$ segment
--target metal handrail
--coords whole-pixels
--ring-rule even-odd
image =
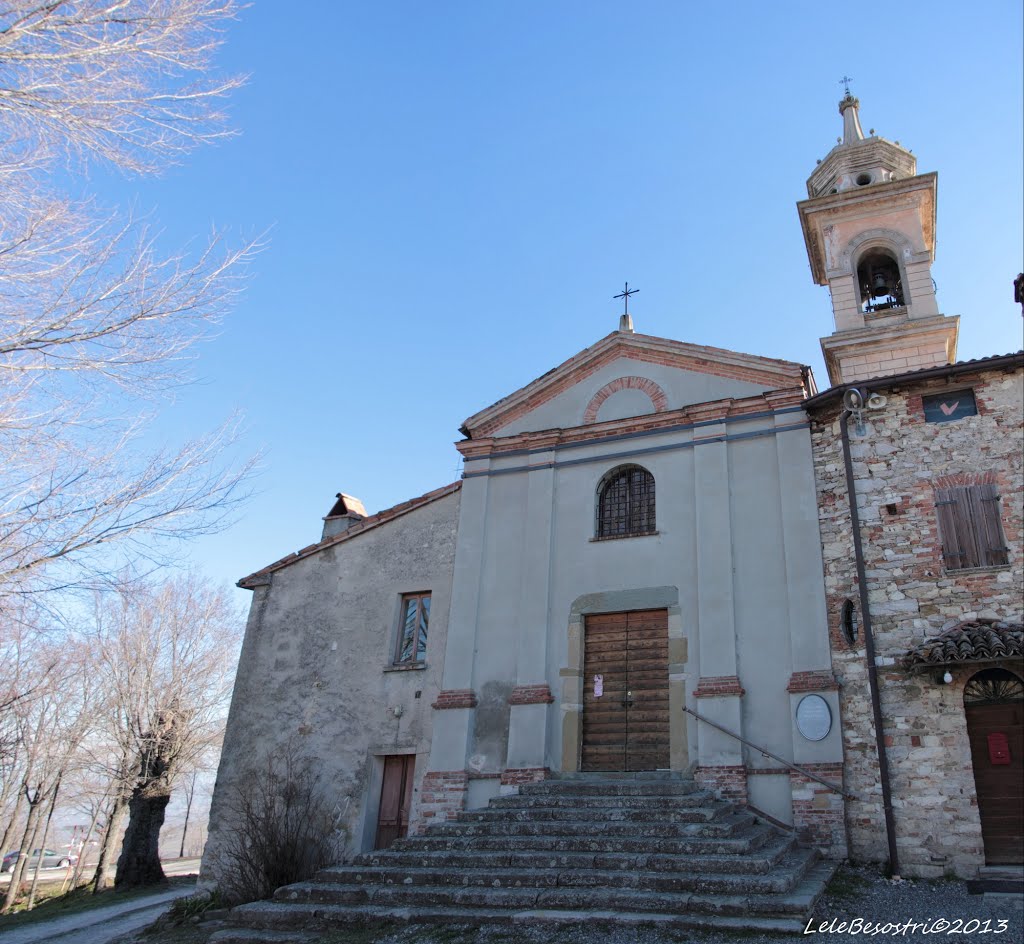
[[[768,750],[747,740],[734,732],[703,716],[692,709],[684,706],[683,710],[697,719],[706,723],[764,755],[777,761],[792,770],[796,771],[847,799],[855,799],[854,795],[848,793],[841,788],[821,778],[809,771],[780,757]]]

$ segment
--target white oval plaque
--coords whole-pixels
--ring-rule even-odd
[[[821,741],[830,733],[832,722],[831,710],[828,703],[822,696],[815,694],[809,694],[799,701],[796,711],[796,724],[801,735],[806,739],[812,741]]]

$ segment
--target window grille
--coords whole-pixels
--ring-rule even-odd
[[[604,482],[599,491],[597,537],[602,538],[622,537],[655,533],[656,528],[655,517],[655,481],[653,475],[639,466],[630,466],[615,470]]]
[[[1024,700],[1024,683],[1014,674],[1004,669],[992,668],[978,673],[969,680],[964,689],[964,702],[969,705],[990,704],[1006,704]]]
[[[999,505],[1000,498],[993,484],[977,485],[935,489],[935,504],[945,566],[949,570],[1006,565],[1009,559],[1001,525]]]

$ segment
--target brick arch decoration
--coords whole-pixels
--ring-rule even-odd
[[[999,485],[997,472],[987,471],[980,473],[956,473],[937,476],[932,483],[934,487],[940,488],[968,487],[978,485]]]
[[[649,396],[656,412],[665,412],[668,408],[668,399],[663,389],[655,382],[647,378],[636,376],[626,376],[615,379],[598,390],[587,405],[584,415],[583,424],[595,423],[601,405],[614,393],[624,389],[635,389],[640,390]]]

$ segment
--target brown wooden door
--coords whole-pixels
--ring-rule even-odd
[[[667,610],[652,610],[588,616],[585,621],[583,735],[581,769],[585,771],[622,771],[664,769],[669,767],[669,743]]]
[[[397,839],[403,837],[407,834],[412,795],[415,755],[397,755],[384,757],[384,767],[375,844],[375,849],[385,849]]]
[[[965,705],[965,710],[972,755],[978,803],[986,860],[990,864],[1019,864],[1024,862],[1024,716],[1024,701],[1010,703]]]

